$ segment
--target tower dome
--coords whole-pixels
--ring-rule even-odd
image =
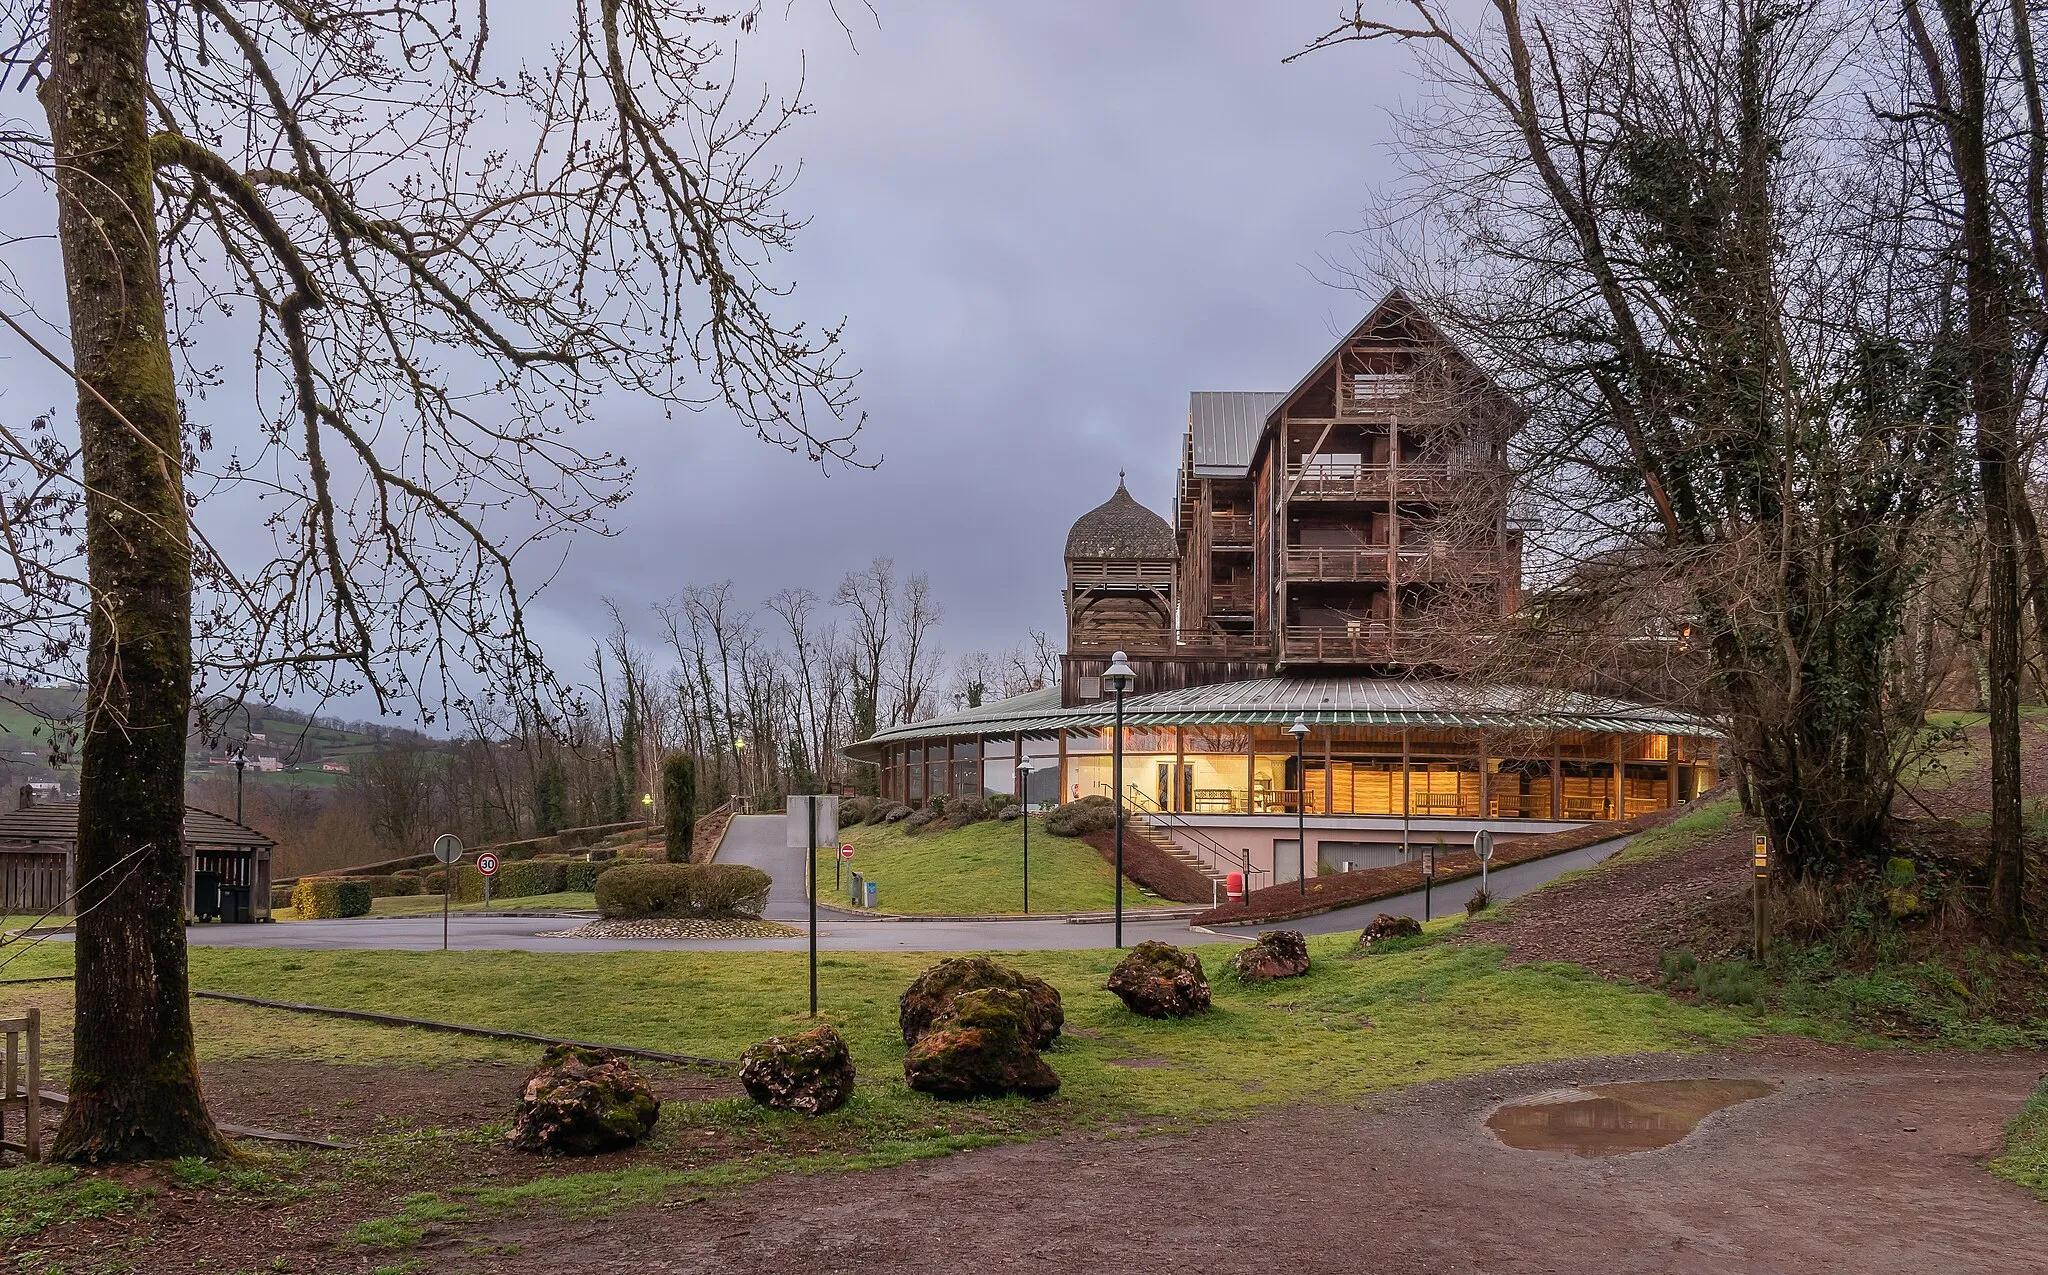
[[[1173,560],[1178,553],[1175,531],[1164,518],[1135,501],[1121,480],[1112,498],[1078,518],[1071,528],[1066,542],[1065,557],[1070,560]]]

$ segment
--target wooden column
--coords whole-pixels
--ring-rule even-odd
[[[1478,733],[1478,776],[1480,818],[1489,820],[1492,816],[1490,801],[1490,773],[1486,730],[1482,727]]]
[[[1563,818],[1561,770],[1561,742],[1557,735],[1553,734],[1550,774],[1551,798],[1551,819],[1556,820]]]
[[[1627,737],[1618,733],[1614,737],[1613,754],[1614,758],[1613,795],[1612,809],[1617,819],[1627,818],[1625,773],[1627,744]]]

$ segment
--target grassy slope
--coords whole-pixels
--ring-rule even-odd
[[[1217,976],[1214,1013],[1190,1022],[1157,1022],[1132,1015],[1100,987],[1117,955],[1107,951],[1026,953],[1004,958],[1053,981],[1064,995],[1071,1033],[1048,1055],[1065,1084],[1053,1103],[993,1102],[947,1107],[911,1093],[902,1082],[895,998],[930,955],[833,953],[822,960],[824,1016],[850,1040],[863,1081],[853,1104],[814,1125],[734,1100],[665,1106],[657,1140],[711,1127],[742,1137],[752,1149],[719,1166],[686,1170],[653,1163],[609,1173],[567,1173],[510,1193],[482,1182],[450,1192],[468,1208],[522,1208],[541,1203],[593,1212],[777,1171],[869,1167],[1065,1128],[1132,1122],[1161,1129],[1291,1101],[1339,1101],[1398,1086],[1535,1060],[1725,1044],[1775,1027],[1768,1019],[1706,1008],[1540,966],[1501,970],[1498,950],[1437,945],[1349,960],[1350,935],[1311,939],[1316,968],[1303,979],[1248,988]],[[762,1037],[803,1027],[805,969],[803,953],[642,951],[598,954],[336,952],[193,948],[194,986],[733,1057]],[[215,1060],[262,1056],[426,1066],[507,1054],[503,1045],[198,1002],[202,1057]],[[65,969],[69,945],[43,944],[7,972],[14,977]],[[31,1206],[41,1187],[0,1173],[0,1209]],[[69,985],[9,989],[64,1019]],[[1220,975],[1227,948],[1203,951],[1212,976]],[[392,1184],[392,1209],[403,1211],[406,1186]],[[1140,1069],[1117,1063],[1129,1059],[1161,1060]]]
[[[951,830],[906,834],[900,824],[842,828],[841,840],[857,848],[851,866],[878,883],[880,909],[894,914],[995,915],[1022,911],[1022,830],[1017,823],[990,820]],[[1097,851],[1078,839],[1056,837],[1044,831],[1044,817],[1031,818],[1031,907],[1033,912],[1101,911],[1113,906],[1114,872]],[[1163,902],[1126,879],[1126,908]],[[820,864],[821,898],[835,898],[831,863]]]
[[[2005,1154],[1988,1166],[1994,1174],[2030,1189],[2042,1199],[2048,1200],[2048,1079],[2044,1081],[2006,1130]]]

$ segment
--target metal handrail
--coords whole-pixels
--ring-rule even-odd
[[[1179,832],[1202,844],[1186,848],[1207,860],[1214,869],[1225,875],[1230,871],[1243,872],[1246,890],[1252,889],[1253,870],[1249,851],[1233,851],[1201,830],[1180,819],[1175,813],[1165,809],[1134,783],[1127,785],[1128,792],[1126,800],[1135,806],[1147,819],[1159,822],[1177,844],[1182,844],[1174,833]],[[1114,793],[1107,785],[1097,785],[1108,794]]]

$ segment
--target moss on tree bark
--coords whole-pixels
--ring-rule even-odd
[[[159,267],[147,110],[146,0],[52,0],[47,77],[39,90],[51,126],[87,501],[86,544],[92,603],[79,814],[76,1017],[69,1103],[52,1149],[61,1160],[126,1160],[220,1154],[226,1147],[202,1101],[190,1013],[183,911],[183,776],[191,687],[191,558],[181,466],[181,427]]]

